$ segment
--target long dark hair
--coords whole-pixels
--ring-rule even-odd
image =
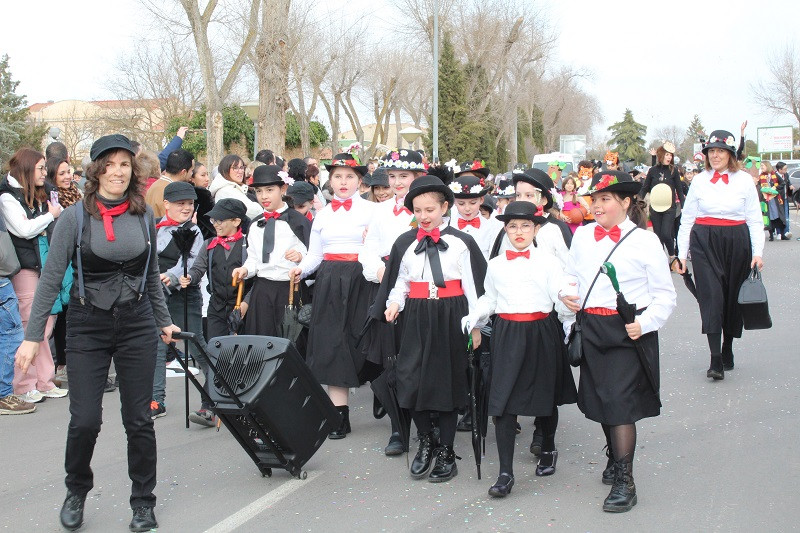
[[[46,181],[53,185],[54,187],[58,187],[56,180],[57,175],[59,167],[63,163],[68,163],[67,160],[59,157],[51,157],[46,160],[46,166],[47,170]]]
[[[98,220],[102,219],[96,204],[99,185],[99,177],[105,173],[108,160],[118,152],[122,152],[130,157],[132,168],[131,180],[125,193],[130,203],[128,213],[142,216],[146,211],[146,205],[144,195],[145,182],[138,177],[140,172],[136,158],[126,150],[122,149],[106,151],[86,168],[86,181],[84,187],[84,207],[91,216]]]
[[[13,155],[9,161],[9,171],[12,177],[14,177],[22,188],[24,199],[29,208],[34,209],[36,204],[43,204],[48,200],[46,191],[44,186],[36,186],[35,182],[36,170],[36,166],[38,162],[45,159],[43,154],[35,150],[28,148],[21,148]]]
[[[648,215],[647,203],[643,200],[639,199],[638,195],[628,195],[624,196],[614,193],[621,202],[625,197],[630,198],[631,201],[627,211],[627,215],[631,220],[634,223],[641,229],[647,229]]]
[[[240,163],[244,165],[243,159],[237,155],[233,154],[229,154],[224,156],[220,162],[218,168],[219,173],[228,181],[232,181],[230,175],[230,171],[234,164]]]

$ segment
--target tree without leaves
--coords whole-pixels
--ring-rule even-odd
[[[619,154],[620,161],[625,161],[630,159],[643,164],[645,158],[644,139],[647,131],[647,127],[636,122],[630,109],[626,109],[622,121],[614,124],[607,129],[613,134],[608,144],[614,148]]]
[[[757,103],[777,116],[788,114],[794,116],[795,120],[800,124],[800,55],[794,45],[787,45],[782,51],[769,58],[767,62],[771,77],[767,80],[761,80],[751,86],[751,91]]]

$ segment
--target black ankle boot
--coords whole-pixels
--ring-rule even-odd
[[[435,444],[433,433],[422,433],[418,434],[419,446],[418,450],[412,462],[410,469],[412,479],[420,479],[426,477],[431,466]]]
[[[713,354],[712,352],[711,357],[710,367],[707,372],[707,377],[716,380],[724,380],[724,372],[722,356],[721,354]]]
[[[637,502],[636,489],[632,474],[632,462],[617,461],[615,467],[616,471],[613,485],[610,492],[603,505],[603,510],[609,512],[628,512]]]
[[[132,520],[129,525],[129,530],[132,532],[146,532],[159,527],[155,517],[154,512],[152,507],[143,507],[136,507],[133,511],[133,515]]]
[[[615,463],[610,445],[607,445],[606,448],[607,463],[606,467],[602,473],[602,483],[608,485],[612,485],[614,481],[615,473]]]
[[[384,452],[386,456],[395,456],[403,454],[405,450],[403,441],[399,433],[396,432],[391,434],[390,438]]]
[[[336,408],[342,417],[342,421],[339,427],[335,430],[329,433],[328,438],[332,440],[336,440],[345,438],[347,434],[351,432],[351,427],[349,419],[349,406],[337,406]]]
[[[81,527],[83,523],[83,516],[85,500],[85,496],[81,496],[72,492],[68,492],[60,513],[60,520],[63,527],[68,530],[73,531]]]
[[[439,446],[436,452],[436,460],[433,468],[428,477],[428,481],[433,483],[444,482],[448,481],[457,475],[456,455],[452,446]]]
[[[532,441],[530,447],[530,452],[536,456],[540,455],[542,451],[543,439],[543,433],[537,426],[534,430]]]
[[[536,468],[535,475],[538,476],[547,476],[555,474],[558,454],[557,449],[552,451],[543,451],[539,456],[539,463]]]
[[[488,491],[489,496],[500,498],[504,497],[510,493],[514,484],[514,476],[506,473],[501,473],[496,482]]]
[[[730,347],[724,346],[722,354],[722,362],[724,371],[730,371],[734,369],[734,356],[732,350],[732,346]]]

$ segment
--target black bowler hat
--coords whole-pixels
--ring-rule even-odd
[[[286,194],[294,200],[294,205],[298,206],[314,199],[315,193],[313,186],[311,184],[304,181],[297,181],[288,187]]]
[[[216,203],[206,215],[208,218],[212,218],[215,220],[228,220],[232,218],[238,218],[243,222],[247,220],[247,208],[242,201],[235,198],[224,198]]]
[[[341,153],[334,156],[330,164],[326,164],[325,166],[329,173],[333,171],[334,168],[341,167],[348,167],[353,169],[360,177],[364,177],[368,172],[368,167],[359,165],[357,160],[350,153]]]
[[[497,203],[496,199],[492,196],[487,194],[484,197],[480,208],[488,210],[491,213],[496,209]]]
[[[585,195],[589,195],[601,192],[611,192],[626,196],[631,196],[637,194],[642,187],[642,183],[633,179],[629,172],[606,170],[594,174],[590,186]]]
[[[515,188],[512,180],[508,179],[502,179],[498,181],[497,186],[496,194],[497,198],[508,199],[515,198],[516,196]]]
[[[491,189],[491,185],[486,178],[481,176],[457,174],[451,183],[450,186],[454,193],[455,198],[466,199],[478,198],[484,196]]]
[[[194,186],[187,182],[177,181],[168,184],[164,190],[164,200],[175,202],[183,200],[197,200],[197,195]]]
[[[507,205],[502,215],[497,215],[496,218],[504,223],[514,219],[532,220],[535,224],[542,224],[547,220],[543,214],[543,210],[541,206],[537,206],[530,202],[526,201],[513,201]]]
[[[254,170],[250,187],[254,188],[259,187],[275,185],[282,185],[287,184],[283,177],[288,178],[288,173],[282,170],[282,167],[275,165],[263,165],[258,167]]]
[[[377,167],[371,174],[367,174],[363,179],[364,185],[372,187],[390,187],[388,175],[386,169],[382,167]]]
[[[514,172],[512,180],[514,185],[521,181],[528,183],[532,185],[541,191],[546,200],[544,207],[545,211],[553,206],[553,200],[551,191],[554,187],[553,181],[543,170],[532,168],[519,172]]]
[[[102,154],[110,150],[119,149],[123,149],[136,156],[130,141],[126,136],[119,134],[113,134],[111,135],[103,136],[94,142],[90,150],[90,157],[92,161],[96,161]]]
[[[709,136],[707,143],[703,146],[702,151],[706,156],[711,148],[721,148],[729,151],[735,157],[737,148],[734,136],[729,132],[725,130],[714,130]]]
[[[454,194],[450,187],[444,184],[441,179],[435,176],[425,175],[414,180],[411,184],[408,192],[404,200],[404,206],[411,211],[413,211],[413,199],[422,194],[432,192],[439,192],[445,195],[445,198],[451,208],[454,202]]]
[[[471,161],[467,161],[460,164],[454,171],[456,178],[462,174],[469,173],[480,175],[487,179],[490,172],[489,168],[485,167],[483,160],[475,160]]]

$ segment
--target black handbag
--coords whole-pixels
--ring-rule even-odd
[[[767,293],[761,277],[761,273],[758,269],[758,267],[754,267],[748,277],[741,285],[738,295],[738,302],[742,314],[744,329],[749,330],[764,329],[768,329],[772,327],[772,321],[769,313]]]
[[[586,294],[581,308],[576,315],[576,320],[573,324],[567,339],[567,357],[570,365],[574,367],[579,367],[583,359],[582,329],[580,323],[581,317],[588,298],[602,270],[599,269],[593,280]],[[632,233],[639,228],[635,227],[623,236],[610,251],[603,263],[607,262],[620,244]]]

